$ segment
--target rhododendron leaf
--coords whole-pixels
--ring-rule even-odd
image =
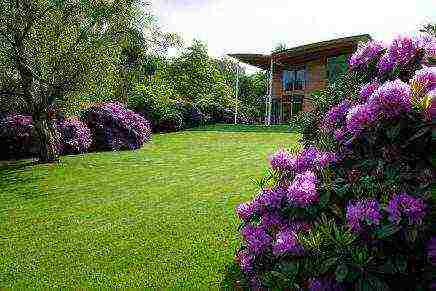
[[[377,268],[377,270],[379,273],[386,274],[394,274],[396,272],[395,267],[391,259],[388,259],[385,263]]]
[[[337,262],[338,258],[334,257],[326,260],[324,262],[320,267],[320,273],[323,274],[327,272],[328,272],[329,269]]]
[[[395,263],[396,269],[398,272],[403,273],[406,271],[407,267],[407,258],[405,256],[399,255],[395,258]]]
[[[336,280],[339,282],[343,282],[345,279],[348,273],[348,267],[344,264],[338,265],[335,272]]]
[[[320,208],[324,208],[329,202],[330,198],[330,194],[331,195],[329,191],[327,191],[325,192],[320,195],[319,204]]]
[[[288,278],[294,278],[298,273],[299,266],[298,262],[283,262],[279,267],[282,272],[288,276]]]
[[[384,225],[377,229],[375,233],[376,237],[380,239],[386,238],[394,234],[400,230],[401,228],[400,226],[393,224],[387,224],[389,225]]]

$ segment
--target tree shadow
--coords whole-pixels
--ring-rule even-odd
[[[209,125],[188,129],[187,131],[195,132],[198,131],[205,132],[203,131],[220,132],[248,132],[271,133],[290,133],[292,132],[287,124],[281,125],[276,125],[266,126],[261,124],[251,125],[246,125],[236,124],[238,125],[230,124],[212,124],[214,125]]]

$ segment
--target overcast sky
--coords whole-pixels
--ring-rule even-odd
[[[211,55],[219,57],[228,53],[269,53],[277,43],[282,42],[289,47],[346,36],[368,33],[374,38],[388,41],[396,35],[416,33],[418,26],[430,21],[436,22],[436,0],[288,0],[152,0],[155,13],[159,18],[161,26],[165,31],[178,32],[189,45],[194,37],[206,41]]]

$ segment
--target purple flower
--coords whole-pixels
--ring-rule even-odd
[[[366,102],[373,93],[379,88],[380,84],[376,81],[377,82],[372,82],[365,85],[361,87],[360,94],[361,100],[362,102]]]
[[[296,207],[307,207],[318,201],[319,196],[316,187],[317,178],[315,174],[311,171],[307,171],[302,174],[297,174],[292,183],[288,188],[287,198],[290,204]]]
[[[415,93],[419,97],[427,95],[429,92],[436,89],[436,67],[425,67],[415,72],[415,76],[410,80],[410,86],[414,94]]]
[[[424,58],[427,59],[436,55],[436,37],[428,34],[424,34],[414,39],[415,45],[415,46],[418,50],[422,50],[424,53]]]
[[[386,82],[375,91],[370,97],[367,102],[367,106],[374,109],[377,113],[379,117],[383,117],[390,118],[396,117],[411,110],[411,91],[409,85],[398,79],[394,81]]]
[[[250,254],[248,250],[246,249],[238,252],[235,259],[236,259],[236,262],[240,265],[241,269],[244,273],[250,273],[253,269],[254,256]]]
[[[362,66],[366,66],[373,60],[380,56],[380,55],[383,51],[385,49],[385,45],[383,43],[376,41],[369,41],[367,42],[359,45],[358,49],[356,51],[351,57],[349,61],[349,64],[352,69]]]
[[[347,207],[346,212],[346,219],[347,223],[353,231],[358,232],[362,229],[362,223],[364,222],[370,225],[378,225],[381,219],[380,208],[379,203],[375,199],[371,198],[364,199],[355,201],[350,201]]]
[[[272,240],[272,238],[266,233],[265,229],[261,227],[257,227],[250,224],[248,224],[242,229],[241,233],[244,239],[247,244],[248,250],[255,255],[260,253],[271,244]]]
[[[433,266],[436,266],[436,236],[433,236],[429,241],[427,245],[428,254],[427,255],[430,262]]]
[[[347,114],[347,119],[346,130],[351,133],[355,135],[359,134],[364,128],[369,126],[375,121],[376,117],[376,111],[373,106],[371,106],[366,103],[362,105],[357,105],[351,108]]]
[[[238,215],[241,220],[245,221],[249,221],[254,214],[256,209],[254,208],[252,203],[248,202],[243,202],[245,203],[240,203],[236,208],[237,215]]]
[[[284,222],[284,220],[282,216],[276,212],[268,212],[264,214],[263,213],[261,220],[261,227],[268,230],[273,229],[277,229],[283,226]]]
[[[299,244],[297,238],[296,232],[294,229],[290,228],[284,228],[277,233],[275,243],[274,241],[272,249],[273,253],[273,254],[278,255],[286,253],[301,254],[303,250],[303,249]]]
[[[284,171],[291,170],[294,166],[295,159],[292,154],[285,150],[281,149],[271,155],[269,159],[272,169],[277,170]]]
[[[332,107],[324,116],[322,124],[322,128],[327,131],[329,132],[333,130],[337,127],[343,124],[345,120],[345,115],[349,109],[350,107],[350,103],[346,100],[337,105]]]
[[[312,170],[315,166],[315,160],[318,154],[318,150],[314,147],[307,147],[301,152],[297,155],[294,168],[296,173],[302,173],[308,170]]]
[[[425,205],[423,200],[419,198],[414,197],[405,193],[401,193],[393,195],[393,196],[389,202],[386,210],[389,214],[389,220],[394,223],[399,224],[402,217],[408,218],[409,225],[417,224],[421,224],[423,219],[425,215]]]
[[[131,150],[140,148],[143,144],[151,139],[151,128],[149,123],[140,115],[126,108],[122,103],[115,102],[96,105],[87,109],[82,115],[82,119],[87,123],[95,138],[97,148],[114,150],[127,149],[131,149]]]
[[[338,160],[337,156],[335,152],[331,152],[325,151],[327,152],[318,152],[317,155],[315,159],[315,163],[317,168],[320,169],[324,168],[334,163]]]
[[[393,40],[387,52],[395,62],[397,64],[404,65],[408,63],[412,58],[416,56],[417,52],[417,48],[416,43],[414,39],[408,36],[400,36]]]
[[[392,70],[395,66],[395,61],[391,55],[387,52],[386,52],[380,59],[378,63],[377,64],[377,68],[380,75],[382,75]]]
[[[325,277],[323,278],[313,278],[309,279],[308,290],[311,291],[336,291],[345,290],[344,286],[340,283],[336,282],[332,277]]]
[[[285,190],[279,187],[276,188],[263,190],[255,199],[254,203],[257,205],[260,210],[273,209],[280,207],[282,201],[285,196]]]
[[[346,128],[344,125],[344,127],[336,129],[334,132],[335,139],[338,141],[342,141],[344,138],[346,134]]]
[[[76,118],[67,118],[62,120],[57,123],[57,130],[59,131],[61,138],[60,149],[63,154],[76,153],[84,153],[88,150],[91,145],[92,141],[92,137],[90,129],[83,122]]]

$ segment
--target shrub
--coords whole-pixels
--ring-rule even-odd
[[[431,51],[436,49],[436,43],[417,46],[418,40],[396,39],[387,49],[371,43],[360,48],[350,60],[353,74],[365,75],[363,83],[355,96],[345,95],[331,104],[324,112],[322,127],[314,129],[336,139],[333,152],[321,148],[319,141],[298,151],[281,150],[270,157],[270,175],[259,181],[260,191],[251,201],[238,205],[236,211],[241,220],[242,245],[237,251],[235,259],[244,275],[240,281],[243,285],[255,288],[326,290],[424,290],[434,287],[435,242],[436,238],[434,202],[431,191],[435,170],[431,162],[431,124],[426,113],[436,92],[436,69],[423,67],[422,62]],[[388,51],[394,65],[381,72],[377,69]]]
[[[157,130],[161,132],[172,132],[182,130],[184,127],[184,121],[182,113],[173,108],[168,108],[164,114],[160,117],[157,127]]]
[[[57,129],[60,135],[60,154],[70,154],[83,153],[87,152],[91,145],[92,141],[92,136],[90,130],[85,123],[80,120],[76,118],[68,118],[64,119],[60,119],[57,123]]]
[[[28,157],[33,155],[35,145],[32,138],[33,136],[33,132],[32,117],[29,115],[14,113],[9,113],[0,119],[0,159],[15,159]]]
[[[131,150],[140,148],[143,144],[151,139],[151,130],[148,122],[140,115],[126,108],[123,104],[119,103],[113,102],[93,106],[85,110],[82,114],[82,120],[87,124],[91,131],[93,138],[93,149],[114,150],[129,149]]]

